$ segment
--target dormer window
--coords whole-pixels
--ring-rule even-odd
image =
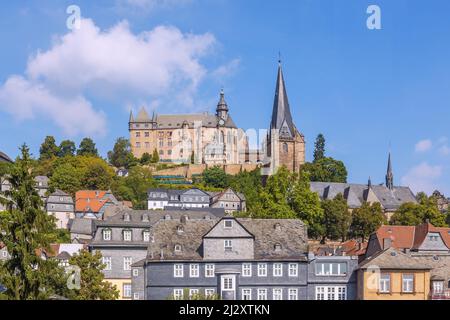
[[[125,214],[124,216],[124,220],[125,222],[129,222],[131,219],[130,215],[129,214]]]
[[[176,253],[180,253],[182,250],[182,246],[178,244],[176,246],[175,244],[174,250]]]
[[[144,231],[143,232],[143,241],[146,242],[150,242],[150,231],[146,230]]]
[[[131,241],[132,241],[132,231],[130,230],[124,230],[123,233],[123,240],[128,242]]]
[[[281,231],[281,224],[280,223],[276,223],[274,226],[275,231]]]
[[[171,220],[171,216],[169,215],[165,215],[164,219],[167,220]]]
[[[233,220],[224,220],[224,228],[227,229],[232,229],[233,227]]]
[[[144,214],[142,217],[142,221],[145,222],[149,222],[149,218],[148,214]]]
[[[103,230],[103,240],[106,241],[111,241],[112,235],[112,233],[110,229],[107,229]]]
[[[178,225],[180,226],[177,226],[177,233],[183,233],[184,231],[184,227],[182,225]]]
[[[274,248],[275,252],[279,252],[283,249],[282,248],[281,244],[277,243],[279,244],[275,244]]]

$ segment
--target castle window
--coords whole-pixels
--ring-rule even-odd
[[[148,149],[150,148],[150,143],[149,142],[145,142],[145,148]]]
[[[136,132],[136,136],[137,138],[141,136],[140,133],[141,132]]]
[[[159,141],[159,147],[164,147],[164,142],[163,138],[160,138]]]
[[[140,148],[141,147],[141,143],[140,142],[136,142],[136,148]]]
[[[149,137],[150,135],[150,133],[149,132],[145,132],[145,137]]]
[[[283,151],[284,153],[288,153],[289,150],[288,145],[287,143],[283,143]]]
[[[159,153],[160,155],[164,155],[164,151],[162,150],[160,150]]]

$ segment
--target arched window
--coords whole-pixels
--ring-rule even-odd
[[[174,251],[179,253],[180,252],[182,251],[182,246],[178,244],[176,244],[174,248]]]
[[[274,248],[276,252],[277,252],[281,251],[282,247],[281,244],[277,243],[278,244],[275,244]]]
[[[289,150],[288,145],[287,143],[283,143],[283,151],[284,153],[288,153]]]

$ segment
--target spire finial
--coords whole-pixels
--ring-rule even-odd
[[[281,53],[279,50],[278,57],[278,63],[280,67],[282,63],[281,55]]]

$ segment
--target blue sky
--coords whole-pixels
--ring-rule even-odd
[[[326,136],[328,155],[344,161],[349,171],[349,181],[363,183],[371,176],[373,183],[383,183],[389,147],[392,153],[396,184],[409,184],[415,191],[439,189],[450,194],[450,40],[449,2],[445,0],[297,0],[293,1],[181,0],[40,1],[25,0],[3,3],[0,15],[0,132],[0,149],[15,158],[20,143],[27,142],[36,155],[45,135],[54,135],[58,142],[69,137],[78,143],[85,136],[92,136],[104,156],[119,136],[128,136],[127,125],[129,109],[137,110],[143,105],[160,113],[214,111],[220,89],[224,87],[231,114],[239,127],[246,128],[268,128],[272,108],[278,55],[281,50],[287,88],[294,119],[298,128],[307,138],[307,158],[311,160],[314,140],[318,132]],[[79,5],[83,19],[80,30],[68,31],[66,8],[72,4]],[[381,9],[382,30],[370,30],[366,27],[367,7],[376,3]]]

